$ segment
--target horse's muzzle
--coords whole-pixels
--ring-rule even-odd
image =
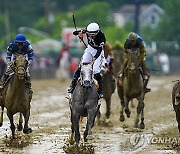
[[[83,87],[86,88],[90,88],[91,86],[91,82],[89,80],[85,80],[83,83]]]

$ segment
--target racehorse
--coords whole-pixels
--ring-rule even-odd
[[[3,90],[2,91],[2,95],[0,101],[1,110],[0,119],[0,124],[2,127],[3,119],[3,111],[5,106],[7,110],[7,115],[10,121],[10,126],[12,134],[12,137],[15,138],[15,127],[14,122],[13,115],[19,112],[20,113],[18,129],[19,131],[22,130],[22,124],[23,120],[22,119],[22,114],[24,117],[25,122],[24,124],[23,133],[27,134],[32,132],[32,129],[28,127],[28,123],[30,115],[30,103],[32,95],[31,95],[28,87],[26,83],[26,70],[28,65],[28,61],[26,59],[23,55],[19,55],[14,62],[14,68],[13,66],[14,73],[11,77],[7,82]]]
[[[96,85],[93,76],[93,72],[92,63],[82,63],[81,66],[80,80],[78,81],[74,91],[72,95],[72,98],[69,103],[70,103],[71,117],[71,131],[70,143],[74,143],[73,142],[75,136],[76,148],[77,151],[79,148],[80,134],[79,129],[79,125],[80,117],[87,117],[86,130],[85,128],[84,135],[84,141],[87,142],[87,140],[92,138],[92,132],[91,130],[94,125],[94,123],[97,111],[99,110],[98,99],[98,95]],[[75,131],[75,135],[74,133]]]
[[[178,124],[179,133],[180,131],[180,81],[179,81],[175,83],[172,90],[172,101],[173,107],[175,111],[176,115],[176,119]]]
[[[107,67],[103,65],[102,66],[101,71],[103,86],[103,98],[105,99],[106,103],[106,117],[107,123],[109,118],[110,118],[111,110],[111,99],[112,95],[114,92],[116,87],[115,80],[113,81],[111,73],[108,67]],[[101,115],[100,110],[99,110],[97,114],[98,119],[99,119]]]
[[[144,87],[144,83],[143,79],[142,70],[140,67],[140,54],[139,50],[134,51],[130,50],[129,49],[128,54],[129,56],[127,66],[124,73],[122,83],[118,80],[117,85],[118,94],[121,101],[120,120],[120,121],[124,122],[125,118],[123,114],[124,110],[128,118],[130,117],[130,111],[128,106],[130,101],[135,98],[138,100],[137,113],[137,114],[135,122],[134,127],[138,128],[139,119],[140,113],[141,115],[141,122],[139,126],[139,128],[143,129],[145,128],[144,119],[144,99],[145,93],[143,87]]]

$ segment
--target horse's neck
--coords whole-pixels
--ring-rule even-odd
[[[25,80],[24,82],[25,79],[18,79],[20,78],[16,75],[14,75],[11,85],[11,90],[13,93],[18,91],[18,93],[21,93],[21,91],[24,91]]]
[[[128,82],[130,85],[134,85],[136,88],[137,84],[138,86],[139,84],[142,80],[142,78],[141,74],[139,70],[135,70],[137,71],[134,73],[130,73],[132,72],[128,71]]]

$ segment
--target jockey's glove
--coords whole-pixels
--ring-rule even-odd
[[[75,30],[77,31],[73,31],[73,35],[77,36],[77,34],[78,36],[81,31],[82,30]]]
[[[7,65],[11,67],[13,67],[13,62],[11,60],[7,60]]]

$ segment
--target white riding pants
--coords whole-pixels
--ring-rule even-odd
[[[87,63],[91,62],[94,56],[95,56],[97,52],[98,51],[89,45],[88,46],[85,50],[81,60],[82,63]],[[101,67],[103,60],[105,60],[104,54],[104,50],[102,50],[100,56],[94,61],[93,70],[93,74],[95,74],[100,73]]]

